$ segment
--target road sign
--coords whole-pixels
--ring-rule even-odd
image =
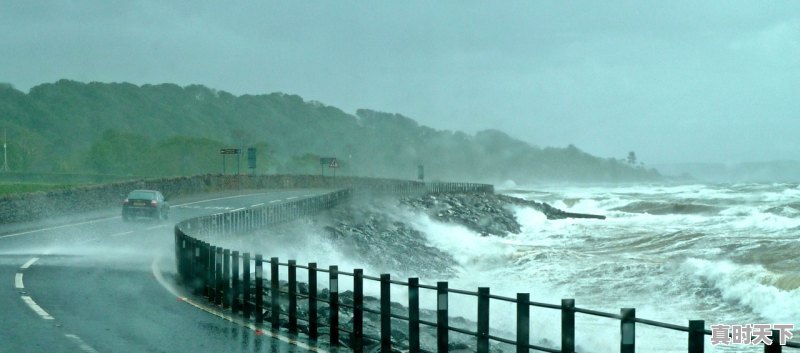
[[[328,166],[330,167],[328,168],[339,168],[339,165],[337,159],[333,158],[330,162]]]
[[[330,157],[321,157],[320,160],[320,165],[330,165],[330,163],[336,158]]]
[[[220,150],[220,154],[239,154],[240,150],[241,149],[235,148],[223,148],[221,149]]]

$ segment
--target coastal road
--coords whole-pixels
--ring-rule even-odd
[[[71,217],[25,224],[0,225],[0,284],[0,349],[0,353],[33,352],[277,352],[306,351],[308,347],[292,345],[210,314],[180,299],[174,291],[174,242],[173,225],[183,219],[269,203],[277,203],[314,196],[326,191],[311,189],[260,192],[212,194],[180,200],[171,200],[172,207],[169,221],[122,222],[118,208]]]

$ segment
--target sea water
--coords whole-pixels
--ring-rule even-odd
[[[428,243],[453,257],[455,277],[435,278],[419,274],[421,284],[433,285],[444,279],[451,288],[474,291],[479,287],[489,287],[492,294],[515,298],[517,293],[529,293],[532,301],[557,305],[564,299],[574,299],[577,307],[618,314],[622,308],[635,308],[637,317],[688,327],[688,320],[705,320],[705,325],[789,324],[800,327],[800,188],[797,184],[748,184],[696,185],[574,186],[542,186],[501,190],[497,192],[546,203],[566,211],[604,215],[606,220],[588,219],[548,220],[542,213],[527,207],[511,208],[522,227],[520,234],[484,237],[465,227],[433,220],[422,212],[391,207],[393,216],[425,234]],[[264,244],[232,244],[232,248],[252,248],[275,257],[297,259],[299,263],[318,262],[321,268],[336,264],[343,271],[362,267],[367,274],[392,273],[397,281],[406,279],[396,269],[361,261],[313,225],[306,229],[282,237],[259,237]],[[618,352],[620,345],[620,321],[577,313],[576,318],[576,349],[580,352]],[[647,352],[686,352],[687,333],[636,324],[636,350]],[[531,343],[558,349],[560,345],[561,312],[557,309],[531,308]],[[513,303],[491,300],[491,334],[514,340],[516,309]],[[473,325],[477,315],[476,297],[451,293],[448,299],[450,316],[468,318],[468,323],[451,320],[453,326]],[[706,335],[706,352],[762,352],[764,347],[747,345],[713,346]],[[421,290],[420,306],[430,309],[436,308],[436,291]],[[407,288],[393,284],[392,301],[407,303]],[[419,260],[390,252],[382,255],[397,261],[415,262]],[[366,281],[365,293],[374,296],[379,294],[377,283]],[[352,288],[352,280],[346,276],[340,278],[340,288]],[[305,280],[304,271],[298,271],[298,280]],[[795,341],[800,340],[800,330],[794,330]]]
[[[458,277],[450,280],[450,287],[473,290],[480,286],[490,287],[493,294],[512,297],[519,293],[530,293],[532,301],[559,304],[562,298],[574,298],[577,307],[619,314],[621,308],[635,308],[637,317],[685,326],[693,319],[705,321],[707,330],[711,324],[743,325],[748,324],[791,324],[800,329],[800,187],[796,184],[757,184],[699,185],[672,186],[647,185],[590,187],[541,186],[497,191],[505,194],[548,203],[565,211],[606,215],[606,220],[582,219],[549,220],[542,214],[529,208],[517,207],[513,210],[522,226],[522,232],[504,237],[483,237],[462,227],[442,224],[425,217],[416,220],[417,227],[424,229],[433,245],[453,255],[461,267]],[[620,327],[618,320],[576,314],[576,342],[579,351],[594,352],[619,351]],[[641,351],[686,352],[687,333],[637,324],[637,348]],[[551,309],[532,309],[531,341],[560,345],[560,311]],[[492,301],[492,327],[500,331],[515,332],[515,307]],[[453,299],[450,307],[461,306],[451,312],[475,318],[475,298]],[[763,347],[741,345],[711,346],[707,335],[706,351],[763,351]],[[794,330],[795,342],[800,336],[800,330]]]

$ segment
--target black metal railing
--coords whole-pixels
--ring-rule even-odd
[[[247,232],[314,213],[351,199],[353,189],[345,189],[315,197],[278,204],[195,218],[179,223],[175,228],[176,258],[178,273],[184,284],[196,295],[204,296],[212,303],[259,324],[269,321],[272,328],[281,328],[281,320],[286,319],[285,326],[292,333],[305,333],[312,341],[320,338],[320,327],[327,327],[328,343],[338,347],[342,340],[341,332],[348,335],[348,344],[354,352],[363,352],[366,342],[380,345],[381,352],[387,353],[398,349],[420,352],[420,332],[423,327],[434,328],[436,333],[436,352],[449,352],[450,332],[475,337],[478,353],[489,353],[491,342],[513,345],[518,353],[527,352],[531,349],[546,352],[575,352],[575,316],[579,314],[618,320],[620,324],[620,353],[635,352],[637,324],[685,332],[688,339],[687,351],[691,353],[704,352],[706,335],[711,335],[703,320],[691,320],[684,326],[637,318],[635,308],[621,308],[619,315],[576,307],[574,299],[562,299],[560,305],[531,301],[529,293],[518,293],[514,298],[491,294],[489,287],[481,287],[475,292],[450,288],[447,282],[439,282],[435,285],[420,284],[418,278],[410,278],[405,281],[392,280],[388,273],[376,277],[365,275],[362,269],[345,272],[332,265],[328,269],[318,268],[316,263],[298,265],[294,259],[284,263],[275,256],[267,260],[261,255],[224,249],[199,239],[213,236]],[[530,337],[530,307],[561,311],[561,343],[559,349],[532,344]],[[449,298],[451,294],[475,297],[477,308],[474,330],[450,325]],[[516,335],[513,339],[491,330],[489,323],[492,301],[511,303],[516,306]],[[424,188],[432,192],[491,192],[490,188],[478,184],[440,183]],[[405,316],[392,311],[391,284],[406,287],[408,299]],[[376,282],[380,285],[379,310],[370,309],[364,305],[364,280]],[[434,319],[421,319],[420,290],[435,291],[436,301],[427,306],[436,308]],[[380,315],[380,336],[364,335],[364,313]],[[401,321],[408,325],[408,342],[393,342],[392,337],[392,319]],[[352,305],[340,300],[339,276],[352,277]],[[764,345],[764,352],[781,352],[780,331],[772,330],[773,344]],[[306,295],[301,293],[297,279],[298,269],[307,271]],[[328,273],[327,292],[320,292],[318,277],[319,273]],[[340,322],[341,307],[353,312],[349,324]],[[285,267],[287,275],[286,290],[281,289],[280,267]],[[306,301],[307,311],[305,318],[297,313],[300,301]],[[328,312],[323,315],[318,311],[320,303],[326,303]],[[786,347],[800,348],[799,343],[787,342]],[[263,266],[270,266],[269,277],[264,276]],[[269,293],[269,302],[265,302],[264,293]],[[269,291],[263,290],[267,279]],[[301,331],[300,321],[306,323]],[[281,301],[287,304],[281,309]]]

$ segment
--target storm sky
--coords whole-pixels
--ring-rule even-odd
[[[623,158],[632,149],[646,165],[675,162],[731,162],[800,159],[800,2],[596,1],[539,1],[511,2],[429,1],[212,2],[196,1],[29,1],[1,0],[0,13],[0,80],[25,91],[36,85],[61,79],[108,82],[200,84],[237,94],[291,93],[354,113],[359,107],[402,114],[430,127],[471,132],[495,128],[535,145],[563,147],[570,143],[597,156]]]

